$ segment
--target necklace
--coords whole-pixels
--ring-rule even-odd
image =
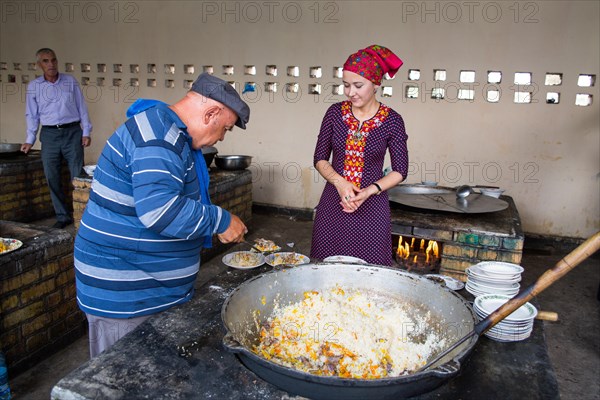
[[[361,122],[358,127],[352,134],[352,139],[356,144],[364,138],[364,134],[362,131],[362,127],[364,122]]]
[[[374,118],[377,114],[380,107],[380,103],[376,102],[377,107],[375,111],[373,113],[369,112],[363,114],[367,115],[371,115],[371,117],[367,119],[362,121],[358,121],[358,127],[352,134],[352,139],[354,143],[358,143],[358,142],[362,141],[366,134],[362,132],[362,128],[365,123],[365,122],[369,121]],[[354,118],[358,120],[355,115]]]

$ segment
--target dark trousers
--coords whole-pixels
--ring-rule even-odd
[[[82,142],[82,130],[80,126],[75,126],[66,128],[56,128],[42,127],[40,134],[40,140],[42,144],[41,155],[44,171],[48,184],[57,221],[64,222],[71,221],[70,208],[65,202],[65,196],[62,185],[61,172],[61,168],[62,160],[65,159],[69,168],[71,180],[78,176],[82,173],[84,157]]]

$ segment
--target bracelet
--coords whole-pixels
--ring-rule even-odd
[[[376,186],[377,190],[378,188],[378,193],[376,194],[380,194],[382,191],[382,189],[378,183],[374,182],[373,185]]]

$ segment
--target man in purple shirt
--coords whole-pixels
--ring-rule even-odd
[[[83,148],[89,146],[91,142],[90,135],[92,128],[87,109],[79,84],[72,76],[58,72],[58,63],[54,50],[47,48],[41,48],[36,54],[38,66],[43,70],[43,76],[35,79],[28,86],[26,97],[26,111],[27,133],[25,142],[21,147],[21,152],[28,153],[35,142],[38,129],[41,123],[40,138],[42,145],[41,153],[44,172],[48,183],[57,221],[53,227],[62,229],[73,222],[70,211],[72,207],[66,204],[61,181],[61,161],[65,159],[69,168],[71,179],[81,174],[84,160]]]

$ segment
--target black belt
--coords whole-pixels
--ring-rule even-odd
[[[80,121],[76,121],[71,123],[52,125],[42,125],[43,128],[62,129],[80,125]]]

